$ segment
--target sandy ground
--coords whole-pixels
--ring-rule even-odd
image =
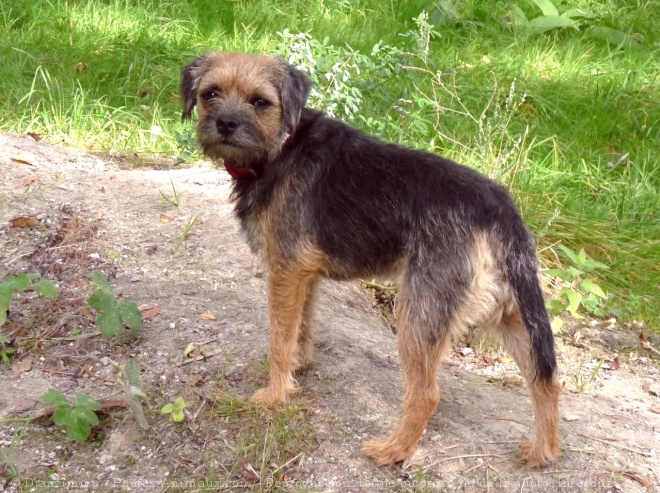
[[[457,344],[441,370],[442,403],[427,428],[414,459],[402,465],[379,469],[359,452],[364,440],[388,431],[397,420],[401,379],[394,338],[367,291],[358,283],[325,283],[316,320],[320,330],[316,364],[298,377],[304,389],[287,417],[252,410],[243,403],[265,380],[268,328],[264,280],[233,219],[229,175],[208,165],[180,168],[167,159],[134,167],[138,157],[103,155],[52,145],[27,136],[0,135],[0,275],[36,272],[58,284],[59,298],[50,301],[31,292],[17,294],[2,332],[13,350],[11,365],[0,364],[0,491],[239,491],[317,491],[321,492],[406,491],[522,492],[533,491],[600,492],[660,491],[660,377],[657,355],[640,347],[639,328],[566,320],[566,331],[557,339],[564,392],[561,403],[561,457],[553,466],[538,470],[525,469],[515,458],[516,443],[528,435],[533,421],[529,397],[514,366],[496,346]],[[136,300],[146,315],[139,338],[104,339],[97,335],[93,310],[83,308],[93,288],[89,281],[93,270],[102,270],[120,299]],[[52,423],[39,397],[52,387],[71,397],[83,392],[108,401],[88,442],[74,442]],[[132,357],[140,366],[147,428],[141,428],[127,403],[112,361],[122,364]],[[162,406],[180,396],[186,400],[186,420],[177,425],[159,413]],[[203,343],[209,357],[194,361],[184,354],[190,343]],[[42,414],[24,429],[20,418]],[[194,217],[200,221],[185,235],[186,226]],[[28,216],[27,224],[10,221]],[[657,337],[648,341],[659,348]]]

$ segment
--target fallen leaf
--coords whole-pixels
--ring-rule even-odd
[[[38,175],[33,175],[32,177],[28,178],[24,181],[23,186],[27,187],[31,185],[40,179]]]
[[[610,369],[613,370],[618,370],[620,367],[620,361],[617,355],[612,361],[610,365]]]
[[[649,411],[658,414],[660,414],[660,407],[649,407]]]
[[[493,359],[488,356],[484,354],[482,357],[484,362],[485,363],[489,366],[492,366],[494,363]]]
[[[500,364],[507,364],[513,362],[513,359],[509,357],[498,357],[497,360]]]
[[[22,216],[15,218],[10,221],[10,226],[13,228],[25,228],[37,226],[39,223],[37,219],[33,216]]]
[[[13,161],[20,164],[26,164],[32,166],[36,166],[36,160],[34,156],[32,154],[28,153],[18,153],[20,154],[16,154],[10,158]]]
[[[88,67],[87,63],[79,62],[75,65],[75,70],[78,72],[82,72],[86,70]]]
[[[167,223],[172,221],[172,218],[169,216],[166,215],[162,213],[160,215],[160,220],[163,222]]]
[[[147,320],[145,319],[151,318],[155,316],[160,312],[160,306],[156,306],[146,311],[142,314],[142,320]]]
[[[19,375],[23,373],[31,370],[33,365],[33,359],[28,357],[20,361],[13,364],[11,368],[15,375]]]
[[[41,141],[42,139],[42,137],[38,134],[32,132],[28,132],[27,135],[31,137],[37,142]]]
[[[189,343],[185,349],[184,352],[184,357],[189,357],[193,358],[198,356],[198,348],[196,344],[197,343]]]
[[[111,175],[109,179],[111,180],[115,180],[117,179],[117,175],[113,174],[114,175]]]
[[[86,319],[90,321],[94,321],[96,320],[96,316],[95,315],[92,311],[87,308],[83,308],[81,311],[81,312]]]
[[[208,313],[203,313],[199,315],[199,318],[205,320],[217,320],[217,318],[215,315]]]
[[[642,341],[647,341],[647,338],[645,334],[643,333],[645,332],[640,332],[638,338]]]
[[[243,464],[242,478],[246,481],[251,483],[255,483],[261,480],[253,467],[249,462]]]

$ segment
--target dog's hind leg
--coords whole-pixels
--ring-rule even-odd
[[[531,394],[535,416],[534,431],[532,439],[521,444],[519,451],[519,457],[531,467],[537,467],[545,465],[557,458],[559,454],[558,421],[558,402],[561,391],[561,386],[554,374],[548,378],[538,375],[537,368],[533,355],[529,332],[525,327],[518,311],[503,317],[499,328],[506,349],[514,359],[527,383]]]
[[[396,321],[399,356],[403,372],[404,390],[401,421],[388,437],[377,438],[364,443],[363,452],[374,459],[380,465],[389,464],[403,460],[411,456],[430,418],[436,410],[440,400],[438,381],[438,370],[443,354],[451,343],[452,334],[458,328],[457,309],[465,296],[470,276],[467,259],[456,257],[453,262],[442,262],[433,256],[433,251],[423,251],[420,247],[411,261],[397,297]],[[449,282],[437,282],[442,279]]]

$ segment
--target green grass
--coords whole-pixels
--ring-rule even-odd
[[[36,132],[51,140],[91,148],[145,153],[182,154],[192,126],[180,124],[179,75],[181,67],[201,52],[216,49],[295,53],[294,43],[310,46],[320,72],[336,74],[338,61],[351,75],[344,84],[339,76],[340,95],[332,95],[333,80],[321,79],[311,103],[324,108],[335,102],[349,109],[350,123],[388,139],[438,152],[482,170],[511,187],[525,217],[539,237],[543,264],[555,266],[559,261],[551,247],[559,241],[575,251],[584,247],[589,256],[613,267],[597,280],[615,296],[610,305],[625,315],[658,322],[660,310],[660,163],[660,4],[647,0],[569,0],[557,5],[560,12],[579,6],[600,14],[598,18],[585,20],[580,30],[566,29],[537,34],[508,26],[510,2],[469,1],[439,2],[440,8],[427,1],[325,0],[294,1],[238,0],[141,1],[133,0],[75,1],[0,0],[0,129],[17,133]],[[613,28],[636,39],[630,47],[619,47],[596,36],[596,28]],[[427,45],[415,19],[427,8],[436,33]],[[515,1],[530,19],[541,13],[532,0]],[[307,40],[279,35],[286,30],[291,33],[309,32]],[[382,50],[371,53],[380,40]]]

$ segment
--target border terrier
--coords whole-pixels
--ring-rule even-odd
[[[222,162],[233,179],[234,208],[252,250],[262,257],[267,275],[270,331],[270,383],[252,396],[254,402],[271,407],[285,403],[288,395],[299,390],[293,372],[312,361],[313,345],[310,325],[319,278],[339,280],[382,275],[393,276],[398,280],[396,322],[399,357],[403,371],[404,390],[401,420],[390,435],[365,442],[363,452],[382,466],[410,458],[439,402],[438,371],[442,356],[455,337],[476,326],[492,327],[516,362],[531,392],[535,418],[533,437],[519,446],[519,457],[531,466],[542,466],[558,457],[558,401],[561,387],[558,381],[554,341],[537,275],[536,244],[506,189],[473,170],[433,154],[386,143],[305,106],[311,87],[310,78],[278,57],[217,52],[199,57],[182,70],[183,120],[190,118],[196,105],[198,113],[197,136],[206,156]]]

